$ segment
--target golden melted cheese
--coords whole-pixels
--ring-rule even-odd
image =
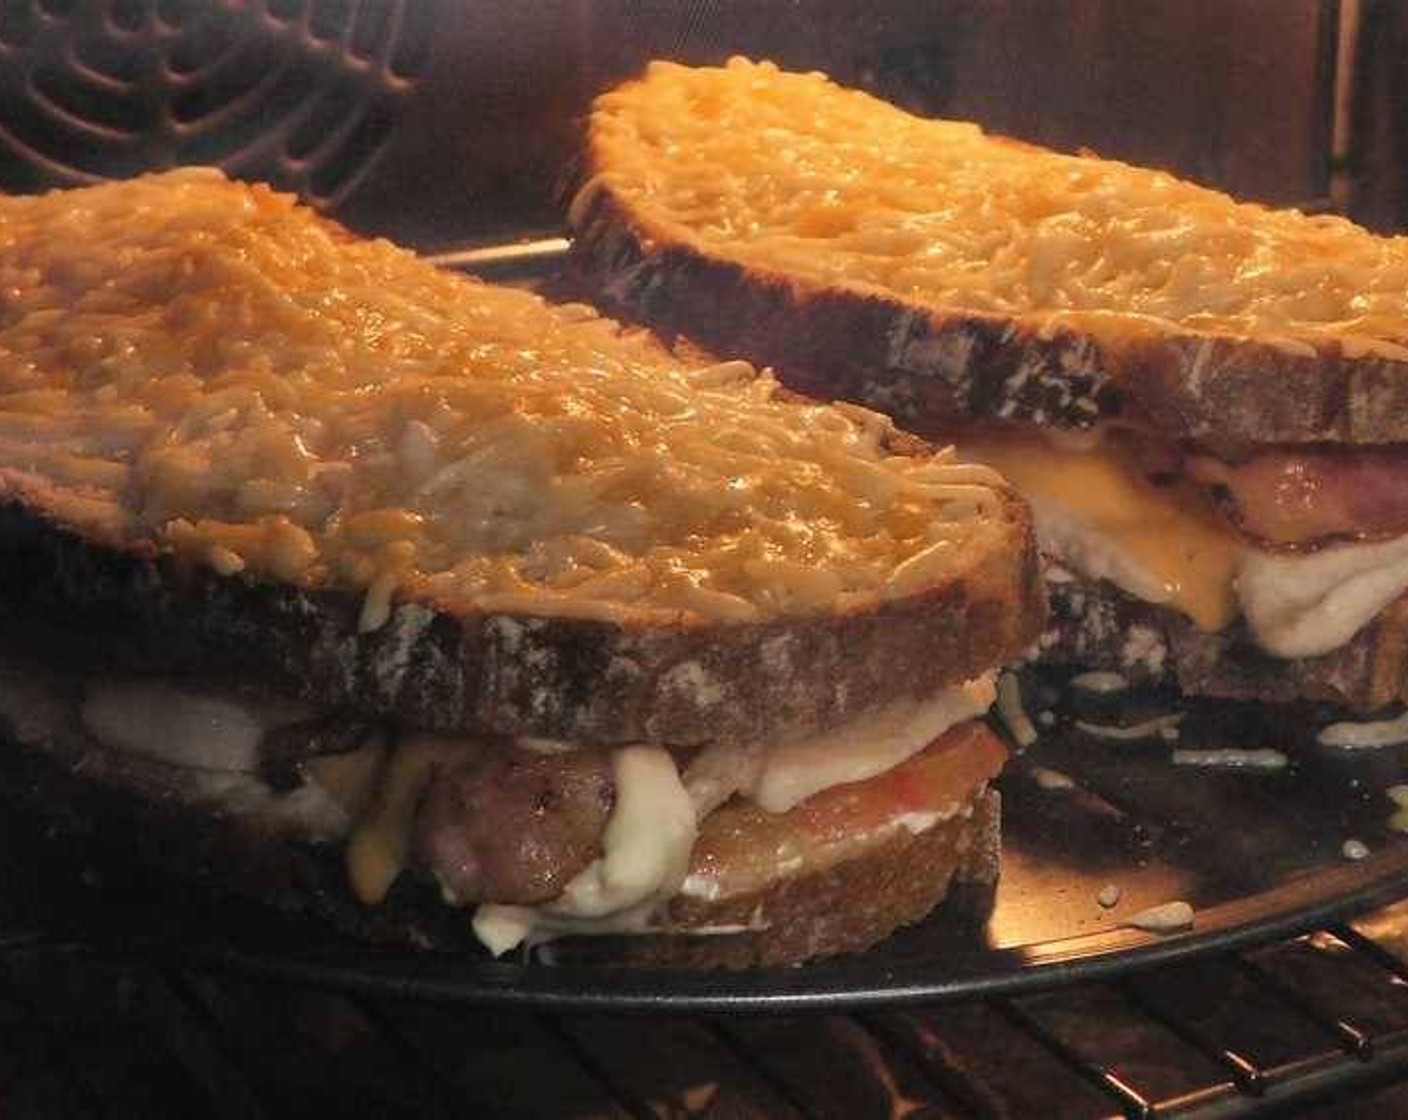
[[[1042,548],[1086,575],[1109,578],[1140,598],[1172,606],[1191,618],[1201,628],[1212,632],[1225,626],[1237,615],[1236,577],[1248,547],[1220,520],[1199,488],[1186,481],[1163,487],[1147,481],[1110,440],[1088,449],[1060,448],[1036,433],[971,432],[958,439],[961,454],[996,466],[1032,502]]]
[[[1294,349],[1296,336],[1349,336],[1345,347],[1408,360],[1408,280],[1408,238],[1379,238],[1343,219],[1249,205],[1158,171],[1087,157],[1074,157],[991,138],[972,123],[917,118],[863,93],[836,87],[822,73],[786,74],[771,64],[732,59],[725,68],[691,68],[657,61],[643,79],[598,98],[592,118],[592,143],[602,175],[579,196],[578,213],[604,182],[645,216],[694,238],[708,251],[753,266],[774,267],[815,282],[884,290],[926,305],[1041,317],[1066,317],[1091,333],[1121,336],[1142,325],[1269,336]]]
[[[741,362],[695,367],[578,305],[555,307],[532,295],[448,274],[385,242],[353,239],[284,196],[203,170],[184,170],[101,187],[0,200],[0,468],[78,491],[116,518],[126,539],[149,539],[220,571],[366,591],[363,627],[377,627],[400,595],[492,610],[584,615],[743,620],[776,613],[813,611],[905,593],[974,560],[964,545],[991,532],[997,475],[942,456],[889,456],[885,420],[862,409],[774,402],[774,381]]]

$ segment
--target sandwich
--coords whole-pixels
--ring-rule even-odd
[[[737,59],[718,69],[660,63],[594,102],[571,216],[575,283],[612,312],[774,369],[792,389],[876,408],[911,430],[999,468],[1031,502],[1051,595],[1052,619],[1031,656],[1177,686],[1184,694],[1269,702],[1313,701],[1364,714],[1402,701],[1408,690],[1408,240],[1378,237],[1342,218],[1248,204],[1162,172],[989,136],[973,123],[921,118],[817,75]]]
[[[1028,510],[996,472],[932,449],[867,409],[794,399],[749,364],[678,352],[591,311],[443,271],[384,241],[360,239],[274,191],[194,168],[0,203],[0,710],[5,788],[37,797],[106,848],[325,917],[358,934],[424,945],[482,944],[496,954],[559,936],[628,933],[621,955],[705,965],[791,962],[864,947],[934,909],[954,882],[990,882],[996,874],[1001,744],[980,718],[993,699],[993,670],[1035,638],[1045,610]]]

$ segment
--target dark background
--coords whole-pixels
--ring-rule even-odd
[[[1163,166],[1246,197],[1322,208],[1332,202],[1384,228],[1403,222],[1403,99],[1408,78],[1405,4],[1378,0],[953,0],[533,0],[0,0],[0,187],[22,191],[178,163],[209,162],[296,189],[354,226],[432,247],[556,224],[555,190],[572,155],[578,123],[593,94],[658,56],[713,63],[739,52],[796,68],[818,68],[921,112],[974,118],[991,129],[1044,143]],[[1358,55],[1352,83],[1346,62]]]

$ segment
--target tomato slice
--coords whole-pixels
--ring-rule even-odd
[[[684,891],[710,900],[749,894],[775,882],[780,875],[792,877],[820,871],[859,854],[898,827],[920,832],[936,818],[942,820],[965,807],[979,787],[999,773],[1008,755],[1003,744],[985,724],[974,719],[951,729],[907,761],[873,778],[824,789],[783,814],[769,813],[748,800],[735,799],[708,816],[702,824]]]

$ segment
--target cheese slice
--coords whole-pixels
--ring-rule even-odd
[[[1038,434],[973,432],[957,441],[960,457],[996,467],[1032,504],[1042,550],[1090,577],[1107,579],[1144,601],[1169,605],[1186,615],[1205,631],[1221,630],[1237,613],[1234,580],[1246,546],[1217,516],[1197,487],[1184,483],[1158,487],[1144,478],[1109,441],[1078,447],[1057,446]]]

